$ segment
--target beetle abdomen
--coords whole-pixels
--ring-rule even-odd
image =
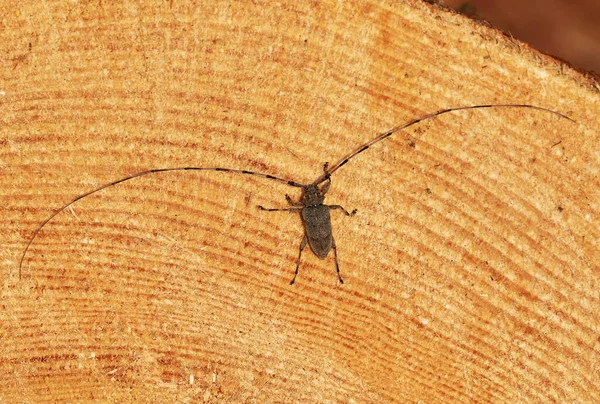
[[[305,227],[305,231],[311,248],[317,257],[322,259],[326,258],[332,246],[332,235],[330,217],[329,207],[325,205],[317,205],[315,206],[309,206],[302,209],[302,216]]]

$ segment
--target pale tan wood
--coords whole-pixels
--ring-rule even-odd
[[[3,2],[0,105],[2,309],[0,313],[0,401],[15,401],[294,402],[599,402],[600,306],[598,104],[597,85],[560,63],[490,29],[420,2],[323,2],[315,3],[185,2],[33,2],[27,4]],[[255,205],[284,206],[286,192],[298,198],[297,190],[271,181],[219,173],[173,173],[138,178],[84,199],[57,216],[40,234],[26,257],[22,281],[16,268],[26,242],[39,224],[59,206],[96,186],[151,167],[218,166],[255,170],[307,183],[318,176],[324,161],[335,162],[384,130],[425,113],[452,106],[503,102],[529,103],[567,112],[577,124],[531,109],[501,109],[455,113],[415,126],[360,155],[336,174],[327,201],[359,210],[354,219],[332,214],[345,285],[337,285],[333,259],[320,260],[306,252],[296,286],[289,286],[303,230],[297,215],[260,212]]]

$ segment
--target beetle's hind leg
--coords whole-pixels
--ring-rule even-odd
[[[308,239],[306,235],[304,235],[304,236],[299,249],[299,253],[297,263],[297,265],[294,276],[291,282],[290,281],[290,285],[294,284],[299,271],[299,267],[302,253],[307,244]]]
[[[334,256],[335,264],[339,282],[341,283],[339,284],[343,284],[344,282],[341,276],[339,266],[337,254],[337,250],[334,238],[332,237],[332,248],[334,252]]]

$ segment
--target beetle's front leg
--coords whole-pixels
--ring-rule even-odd
[[[299,208],[303,208],[305,206],[301,203],[303,202],[296,202],[292,200],[290,196],[286,194],[286,196],[285,194],[286,200],[291,206]]]

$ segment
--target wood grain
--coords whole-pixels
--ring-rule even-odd
[[[600,302],[598,84],[498,32],[422,2],[351,1],[303,4],[259,2],[116,2],[59,2],[4,2],[0,34],[0,168],[2,310],[0,314],[0,401],[303,402],[599,402]],[[577,123],[535,110],[507,108],[451,113],[397,134],[357,157],[337,172],[326,201],[359,211],[353,219],[333,213],[333,224],[345,285],[337,285],[333,257],[321,260],[306,252],[296,285],[289,287],[303,230],[297,215],[260,212],[255,205],[284,206],[286,193],[297,199],[299,190],[272,181],[215,172],[158,174],[128,181],[77,202],[50,222],[31,246],[19,281],[17,267],[23,249],[38,225],[58,207],[97,186],[148,168],[184,166],[220,166],[258,171],[306,183],[317,177],[325,160],[334,163],[381,132],[423,114],[454,106],[507,102],[535,104],[568,113]]]

